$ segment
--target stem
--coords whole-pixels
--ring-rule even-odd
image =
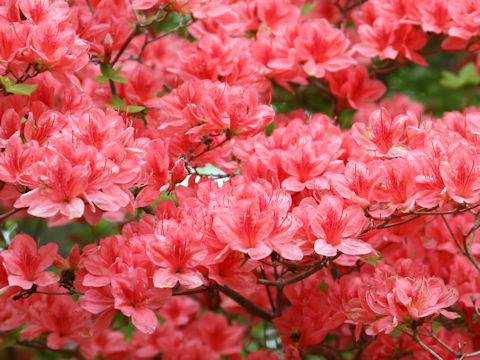
[[[210,287],[207,287],[205,288],[193,290],[184,291],[180,292],[172,292],[172,296],[192,295],[194,294],[203,293],[210,291]]]
[[[146,46],[151,43],[161,39],[169,35],[170,34],[175,32],[190,25],[195,21],[193,20],[191,20],[184,24],[182,23],[173,29],[158,36],[150,39],[147,41],[145,46]]]
[[[329,265],[331,261],[332,261],[342,254],[338,253],[333,257],[329,257],[325,258],[321,261],[316,263],[308,270],[295,276],[285,279],[276,280],[274,281],[262,279],[257,279],[257,283],[264,285],[280,287],[284,287],[300,281],[306,278],[325,267]]]
[[[438,343],[457,357],[463,355],[458,352],[454,350],[448,345],[445,343],[432,332],[428,335],[435,339]]]
[[[188,158],[187,160],[190,161],[194,159],[199,157],[207,152],[215,149],[221,146],[227,142],[231,139],[231,134],[228,132],[227,131],[225,139],[213,146],[211,146],[207,145],[206,148],[199,153],[197,154],[191,154]]]
[[[412,338],[415,341],[425,350],[430,354],[436,359],[439,360],[443,360],[443,358],[441,357],[434,351],[421,341],[422,340],[418,337],[417,333],[415,333]]]
[[[252,314],[260,317],[268,321],[272,321],[275,316],[273,313],[259,306],[246,298],[232,289],[225,285],[218,288],[221,292],[232,299]]]
[[[16,213],[24,209],[22,208],[14,208],[7,212],[2,214],[0,214],[0,220],[3,220]]]
[[[129,36],[119,51],[114,59],[110,64],[112,68],[117,63],[121,56],[128,46],[135,36],[139,34],[140,33],[139,28],[140,28],[139,24],[137,24],[134,29]]]
[[[266,286],[267,295],[273,312],[276,313],[276,307],[273,301],[273,298],[271,293],[270,288],[269,286]],[[262,266],[260,270],[263,278],[263,279],[267,279],[265,272]],[[278,296],[278,291],[277,294]]]
[[[441,215],[441,217],[449,232],[451,236],[454,240],[456,244],[460,250],[462,254],[465,254],[465,252],[458,239],[453,232],[453,231],[451,228],[444,215]]]
[[[375,74],[378,75],[386,75],[399,69],[400,68],[405,66],[409,64],[410,62],[411,61],[406,61],[393,66],[389,68],[383,69],[374,69]]]
[[[87,6],[88,6],[91,13],[93,16],[95,13],[95,12],[91,3],[90,0],[86,0]]]

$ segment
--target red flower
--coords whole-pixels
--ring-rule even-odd
[[[24,289],[29,289],[34,285],[44,286],[52,284],[59,280],[58,276],[52,272],[44,272],[54,261],[56,257],[58,249],[58,245],[54,243],[49,243],[44,246],[39,247],[31,236],[24,234],[20,234],[13,238],[8,249],[1,253],[8,276],[8,282],[10,286],[19,286]]]

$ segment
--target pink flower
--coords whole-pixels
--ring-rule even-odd
[[[408,312],[413,319],[416,319],[440,313],[448,318],[454,319],[460,316],[457,313],[444,310],[453,305],[458,299],[458,292],[455,288],[447,287],[442,279],[434,277],[429,278],[419,278],[415,279],[403,278],[398,278],[395,285],[395,294],[396,298],[402,305],[406,307]]]
[[[382,108],[371,113],[368,122],[368,126],[362,123],[355,123],[352,128],[352,134],[355,141],[366,150],[373,153],[379,157],[394,157],[406,155],[407,148],[402,142],[405,133],[406,125],[406,117],[402,116],[392,117],[387,109]]]
[[[44,246],[39,247],[31,236],[24,234],[19,234],[13,238],[8,249],[1,252],[8,275],[8,282],[10,286],[19,286],[24,289],[30,289],[33,285],[46,286],[54,283],[58,281],[58,276],[52,272],[42,272],[53,263],[56,257],[58,249],[58,245],[54,243],[49,243]]]
[[[149,143],[145,150],[146,154],[145,159],[146,163],[144,169],[147,179],[147,184],[136,197],[135,206],[138,207],[142,207],[150,204],[160,197],[162,192],[168,189],[168,170],[169,164],[168,149],[168,145],[160,139],[155,139]]]
[[[147,254],[152,262],[155,264],[154,269],[153,282],[156,288],[172,288],[179,284],[189,289],[201,286],[204,282],[204,278],[197,268],[207,255],[207,251],[205,246],[202,241],[202,236],[193,232],[186,226],[181,226],[172,220],[164,220],[158,224],[155,238],[147,243]]]
[[[299,26],[298,35],[294,42],[295,46],[295,55],[298,60],[304,63],[303,68],[308,75],[320,78],[324,77],[326,71],[338,71],[347,68],[356,63],[351,56],[344,53],[349,46],[349,42],[341,31],[335,28],[324,19],[318,19],[308,21]]]
[[[22,337],[32,340],[44,332],[48,333],[46,345],[50,348],[55,349],[61,349],[67,342],[80,343],[86,340],[90,324],[90,319],[89,314],[84,312],[73,300],[70,296],[33,295],[35,296],[29,300],[28,311],[28,326],[21,331]],[[46,291],[59,292],[62,291],[57,287],[51,286]]]
[[[166,1],[152,0],[132,0],[132,5],[134,9],[141,10],[145,10],[151,8],[159,3],[163,2],[167,2]]]
[[[67,159],[60,155],[54,155],[49,160],[48,164],[38,162],[30,168],[31,174],[38,179],[39,186],[33,190],[24,194],[16,201],[14,207],[19,208],[28,207],[27,212],[32,215],[40,217],[51,217],[60,212],[63,215],[70,219],[81,217],[83,214],[85,206],[84,202],[80,197],[87,187],[87,183],[88,171],[85,165],[72,165]]]
[[[132,318],[132,323],[141,331],[145,333],[152,333],[155,331],[158,321],[154,311],[158,310],[160,307],[168,301],[171,295],[171,290],[167,289],[158,289],[152,288],[145,269],[140,268],[129,269],[127,273],[120,274],[112,280],[112,294],[115,299],[115,308],[120,310],[124,315]]]
[[[351,159],[347,164],[345,168],[344,174],[333,174],[328,177],[329,181],[334,192],[346,199],[365,208],[369,205],[373,197],[375,186],[378,182],[382,171],[381,162],[375,161],[365,164]]]
[[[364,24],[359,26],[358,33],[362,41],[354,46],[353,50],[358,52],[365,56],[370,57],[379,56],[380,60],[389,59],[397,59],[400,55],[419,64],[426,65],[425,60],[417,51],[423,48],[428,40],[424,32],[416,29],[411,24],[380,16],[370,25]]]
[[[281,164],[285,171],[289,176],[282,182],[282,187],[287,190],[293,192],[300,192],[306,188],[311,190],[328,188],[328,183],[325,177],[321,176],[330,169],[335,170],[342,168],[343,162],[334,159],[337,152],[341,145],[340,138],[328,142],[324,141],[313,141],[311,137],[307,135],[299,139],[297,146],[292,146],[287,151],[283,152],[280,160]]]
[[[218,354],[227,355],[232,355],[236,354],[242,350],[242,342],[243,330],[234,322],[228,323],[225,316],[209,311],[205,311],[196,322],[194,322],[187,332],[192,338],[200,338],[202,342],[208,345]],[[222,333],[222,337],[218,335]]]
[[[332,93],[339,97],[348,101],[348,105],[355,109],[361,108],[364,103],[374,101],[380,98],[386,91],[386,86],[381,81],[370,79],[366,67],[362,66],[358,66],[335,72],[329,72],[326,74],[326,78],[330,86]]]
[[[475,203],[479,201],[480,183],[480,158],[474,150],[462,146],[458,146],[448,150],[448,159],[440,162],[440,174],[445,184],[449,196],[455,201],[459,203]]]
[[[361,207],[354,205],[344,208],[343,199],[333,196],[327,195],[322,197],[320,204],[316,207],[312,208],[309,214],[310,223],[313,234],[318,237],[314,245],[316,254],[327,256],[335,256],[338,250],[347,255],[362,255],[367,254],[373,251],[370,245],[356,238],[364,227],[366,220]]]

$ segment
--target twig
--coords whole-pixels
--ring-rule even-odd
[[[91,3],[90,0],[86,0],[87,6],[88,6],[91,13],[93,16],[95,13],[95,12]]]
[[[300,281],[306,278],[330,264],[330,262],[334,260],[342,254],[338,253],[333,257],[325,257],[322,261],[314,263],[308,270],[290,278],[277,280],[274,281],[262,279],[257,279],[257,283],[264,285],[280,287],[284,287]]]
[[[445,218],[444,214],[443,216],[442,214],[441,217],[449,232],[451,236],[454,240],[460,250],[462,254],[465,254],[465,252],[460,243],[458,239],[453,232],[453,231]]]
[[[25,208],[14,208],[7,212],[2,214],[0,214],[0,221],[5,219],[14,214],[24,209]]]
[[[173,29],[166,32],[161,35],[158,36],[150,39],[147,42],[146,46],[151,43],[161,39],[167,36],[172,33],[176,32],[181,29],[187,27],[193,23],[194,21],[195,20],[191,19],[186,23],[182,23]]]
[[[270,288],[268,285],[264,288],[266,288],[267,295],[273,312],[276,314],[276,307],[273,301],[273,298],[270,289]],[[265,272],[262,266],[260,270],[263,278],[263,279],[267,279]],[[278,296],[278,293],[277,294]]]
[[[30,289],[22,290],[20,293],[13,297],[13,300],[17,300],[29,298],[30,296],[34,294],[55,295],[84,295],[84,293],[76,290],[72,288],[67,292],[53,292],[37,291],[37,286],[35,283]]]
[[[212,289],[209,287],[204,287],[206,288],[191,290],[183,291],[179,292],[175,291],[172,292],[172,296],[192,295],[195,294],[208,292]]]
[[[112,68],[117,62],[120,58],[123,53],[126,49],[135,36],[136,36],[140,33],[139,28],[140,30],[140,26],[137,22],[137,24],[134,29],[129,36],[119,51],[114,59],[110,64]]]
[[[227,131],[225,134],[225,139],[213,146],[210,146],[210,144],[207,144],[205,148],[200,153],[196,154],[190,154],[188,157],[187,155],[187,160],[190,161],[203,155],[207,152],[215,149],[221,146],[230,140],[232,137],[231,133],[227,130]]]
[[[412,339],[416,342],[425,350],[436,359],[439,360],[443,360],[443,358],[441,357],[434,351],[421,341],[421,339],[419,338],[417,333],[415,333],[412,337]]]
[[[219,287],[220,292],[221,292],[232,299],[252,314],[260,317],[268,321],[272,321],[276,315],[271,312],[259,306],[227,286],[228,285],[223,286]]]

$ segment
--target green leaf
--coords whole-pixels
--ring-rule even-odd
[[[0,342],[0,349],[6,348],[11,346],[15,344],[16,344],[16,338],[8,336],[2,336],[2,342]]]
[[[113,70],[112,74],[113,76],[117,75],[122,71],[122,67],[118,67],[118,68]]]
[[[360,256],[364,259],[369,263],[375,267],[377,267],[378,263],[378,260],[382,259],[383,257],[379,252],[378,255],[379,256],[373,257]]]
[[[122,83],[128,83],[128,79],[125,78],[120,76],[115,75],[110,78],[110,79],[115,82]]]
[[[0,349],[6,348],[11,346],[15,344],[19,336],[20,330],[16,329],[15,330],[11,330],[6,332],[1,332],[0,337],[2,340],[0,343]]]
[[[15,84],[13,80],[12,79],[0,76],[0,81],[7,92],[8,92],[9,88]]]
[[[102,83],[108,83],[110,79],[107,77],[103,75],[101,76],[97,76],[96,80],[97,78],[97,82],[98,81]]]
[[[377,267],[378,263],[378,260],[382,258],[381,256],[377,256],[379,257],[374,257],[366,258],[365,260],[371,264],[375,267]]]
[[[21,121],[19,122],[24,123],[27,121],[27,117],[24,116],[21,120]]]
[[[273,131],[275,127],[275,126],[273,122],[269,124],[264,128],[264,130],[267,136],[270,136]]]
[[[396,328],[389,334],[389,335],[393,337],[397,337],[401,335],[402,333],[402,331],[400,329]]]
[[[7,90],[10,93],[30,96],[37,88],[39,86],[36,84],[32,85],[24,84],[16,84],[12,86]]]
[[[480,77],[478,73],[477,69],[474,63],[470,62],[463,67],[457,74],[449,71],[442,71],[442,78],[439,82],[444,86],[452,88],[459,88],[463,87],[467,85],[476,85],[480,84]]]
[[[2,84],[6,92],[14,94],[26,95],[30,96],[37,88],[38,86],[37,84],[33,85],[23,84],[24,83],[16,84],[12,79],[0,76],[0,81]]]
[[[442,327],[442,323],[438,321],[434,320],[432,323],[432,329],[436,332],[438,332]]]
[[[112,95],[112,103],[115,109],[119,110],[125,110],[126,101],[125,100],[120,98],[116,95]]]
[[[442,77],[440,81],[440,84],[446,87],[457,88],[462,87],[463,84],[460,78],[455,74],[449,71],[443,71],[442,73]]]
[[[329,286],[329,284],[323,281],[321,281],[320,283],[319,281],[318,287],[321,291],[325,293],[328,292]]]
[[[153,26],[155,32],[166,32],[171,31],[178,27],[181,23],[182,21],[182,17],[178,14],[174,12],[171,12],[165,20],[160,23],[155,23]]]
[[[304,5],[301,9],[301,13],[303,14],[307,14],[314,9],[317,4],[317,1],[312,1],[314,2],[309,2]]]
[[[100,69],[103,76],[98,76],[96,80],[102,83],[108,83],[110,80],[115,82],[122,83],[128,83],[127,79],[118,75],[122,72],[122,67],[118,67],[117,69],[113,69],[109,64],[105,64],[104,63],[100,64]]]
[[[140,112],[146,109],[147,108],[143,106],[139,106],[131,105],[127,107],[127,112],[131,114]]]
[[[475,85],[480,83],[480,77],[478,73],[477,68],[473,62],[471,62],[467,64],[459,71],[459,77],[467,84],[471,84]]]
[[[101,63],[100,66],[101,72],[105,77],[110,78],[113,74],[114,76],[114,72],[110,65],[108,64]]]

